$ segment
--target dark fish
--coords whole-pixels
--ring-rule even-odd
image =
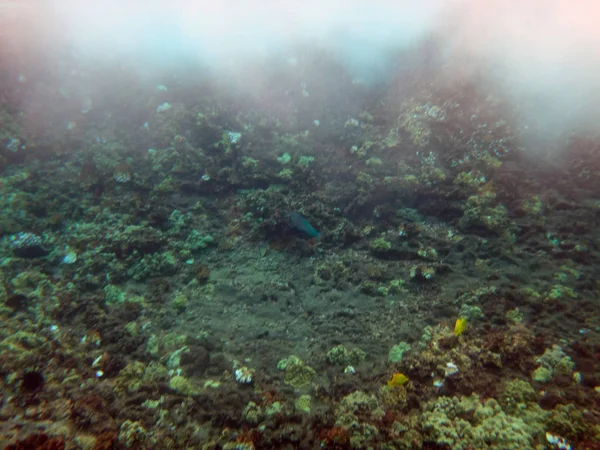
[[[288,216],[292,227],[309,237],[312,238],[318,239],[321,233],[315,229],[299,212],[290,212]]]

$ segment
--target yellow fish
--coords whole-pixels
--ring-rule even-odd
[[[468,323],[466,318],[460,317],[455,322],[454,332],[457,337],[461,335],[465,330],[467,327]]]
[[[409,381],[408,377],[402,373],[394,373],[392,377],[387,383],[388,386],[391,387],[403,386],[404,385]]]

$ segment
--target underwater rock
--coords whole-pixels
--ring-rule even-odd
[[[42,247],[42,238],[32,233],[26,232],[20,232],[10,237],[10,244],[14,255],[18,257],[30,259],[44,257],[49,253]]]

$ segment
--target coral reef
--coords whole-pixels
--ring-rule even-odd
[[[357,82],[331,54],[314,49],[299,66],[270,59],[244,68],[243,86],[257,90],[250,95],[231,80],[198,77],[196,69],[174,75],[150,71],[143,83],[132,67],[97,67],[98,75],[63,68],[79,64],[66,54],[48,78],[34,58],[21,58],[0,74],[0,386],[0,444],[7,449],[313,449],[546,449],[564,443],[575,449],[600,449],[600,328],[597,232],[600,138],[576,133],[566,143],[560,167],[527,158],[519,112],[472,80],[449,80],[445,69],[410,75],[418,82],[405,84],[401,76],[380,87]],[[98,78],[111,80],[111,86],[86,95],[69,90],[78,78],[93,83]],[[19,101],[26,89],[46,107]],[[249,82],[268,73],[265,86]],[[16,82],[19,74],[36,82]]]

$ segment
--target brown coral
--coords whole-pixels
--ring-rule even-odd
[[[100,433],[96,436],[96,443],[93,450],[112,450],[113,446],[117,439],[118,435],[115,430],[107,430]]]
[[[65,450],[65,440],[61,437],[50,437],[43,433],[31,435],[24,439],[19,441],[14,444],[6,446],[5,450]]]
[[[319,434],[319,438],[321,442],[322,447],[334,449],[338,449],[345,448],[349,441],[349,436],[347,430],[341,427],[335,426],[334,427],[323,429]]]
[[[497,330],[489,332],[485,337],[484,344],[484,349],[501,355],[503,365],[516,368],[525,373],[527,373],[533,370],[533,362],[532,357],[534,354],[535,337],[531,330],[521,324],[517,324],[510,327],[506,330]]]
[[[195,276],[199,283],[202,284],[206,284],[208,281],[210,277],[210,270],[207,265],[203,264],[198,264],[195,268]]]
[[[96,429],[98,431],[107,429],[107,425],[113,424],[113,420],[108,413],[104,399],[96,394],[90,393],[77,399],[72,406],[71,411],[71,417],[73,421],[79,429],[92,430]]]

